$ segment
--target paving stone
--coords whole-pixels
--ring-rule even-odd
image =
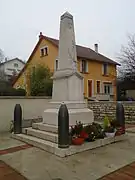
[[[27,179],[17,172],[12,168],[2,161],[0,161],[0,180],[27,180]]]
[[[98,180],[135,180],[135,168],[134,170],[135,166],[135,162],[122,168],[118,170],[103,177]]]

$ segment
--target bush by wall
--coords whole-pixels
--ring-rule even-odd
[[[10,88],[5,89],[1,89],[0,92],[0,96],[25,96],[26,95],[26,91],[25,90],[20,88],[21,89],[15,89],[10,87]]]

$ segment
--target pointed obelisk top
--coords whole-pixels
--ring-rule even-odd
[[[73,19],[73,16],[67,11],[61,16],[61,20],[65,18]]]

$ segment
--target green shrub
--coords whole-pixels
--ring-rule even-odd
[[[104,118],[104,124],[103,122],[104,126],[104,129],[109,126],[110,126],[110,122],[108,116],[106,114]]]
[[[0,89],[0,96],[25,96],[26,95],[26,91],[25,90],[20,88],[21,89],[17,89],[10,87],[6,88]]]
[[[26,94],[26,93],[25,89],[19,88],[17,89],[16,89],[14,93],[15,93],[16,96],[25,96]]]
[[[52,74],[51,73],[49,68],[47,67],[40,66],[36,67],[34,71],[32,73],[30,78],[30,82],[31,88],[30,87],[31,93],[30,92],[31,96],[51,96],[52,94],[52,89],[53,83],[51,79],[50,78]]]

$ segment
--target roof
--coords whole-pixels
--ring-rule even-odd
[[[89,60],[93,60],[96,61],[94,60],[101,62],[109,63],[111,64],[120,65],[120,64],[103,55],[94,51],[95,50],[90,49],[90,48],[78,45],[76,45],[77,55],[77,57],[84,58]],[[41,36],[44,38],[50,41],[55,45],[58,47],[59,45],[59,40],[49,37],[45,36]]]
[[[97,61],[107,63],[118,65],[121,65],[116,62],[98,53],[97,53],[93,50],[87,47],[82,46],[78,45],[76,45],[77,53],[77,57],[78,57],[94,61],[96,60]],[[28,64],[31,60],[38,47],[39,46],[41,41],[44,39],[48,40],[49,41],[53,44],[58,48],[59,44],[59,40],[49,37],[41,35],[43,34],[41,33],[40,32],[39,40],[30,56],[27,62],[23,68],[20,72],[17,77],[13,83],[14,84],[24,71],[26,68]]]
[[[25,64],[25,62],[18,58],[13,58],[15,59],[11,59],[4,62],[0,63],[0,66],[7,63],[15,60],[19,61],[24,64]]]

